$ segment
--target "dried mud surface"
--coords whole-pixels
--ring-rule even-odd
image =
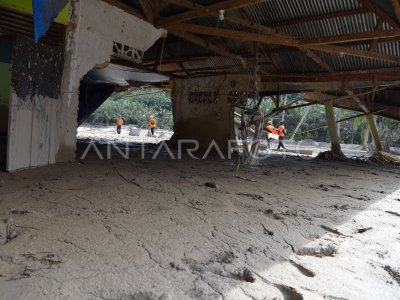
[[[237,174],[234,162],[214,159],[204,161],[188,160],[174,161],[164,157],[154,160],[141,160],[139,155],[130,159],[99,160],[91,151],[84,161],[24,171],[13,174],[0,173],[0,299],[106,299],[110,300],[222,299],[398,299],[400,294],[400,169],[361,163],[304,160],[294,157],[283,159],[279,156],[272,156],[259,168],[240,167]]]

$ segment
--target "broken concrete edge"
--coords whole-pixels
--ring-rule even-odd
[[[156,28],[151,24],[103,1],[89,0],[71,0],[69,23],[67,27],[66,44],[64,51],[64,66],[62,72],[60,93],[58,97],[44,97],[30,94],[23,99],[14,92],[12,97],[14,106],[10,112],[9,145],[9,154],[7,166],[7,171],[12,171],[61,162],[75,161],[76,156],[77,113],[79,101],[79,90],[80,82],[84,75],[99,64],[107,64],[113,54],[113,43],[118,42],[143,52],[149,48],[161,37],[165,34],[165,30]],[[30,122],[24,129],[35,127],[42,130],[24,131],[18,122]],[[34,98],[37,105],[30,105],[21,110],[20,102],[31,103]],[[39,156],[32,160],[32,152]],[[34,116],[42,116],[41,122]],[[20,149],[17,153],[14,149]],[[44,119],[46,124],[42,124]]]

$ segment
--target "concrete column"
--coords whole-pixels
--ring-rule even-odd
[[[383,150],[382,147],[379,136],[375,120],[372,114],[367,114],[366,117],[373,140],[375,148],[375,152],[380,152]]]
[[[326,116],[331,144],[331,149],[332,153],[339,155],[342,155],[341,147],[340,145],[340,141],[337,130],[336,122],[334,114],[333,105],[333,103],[334,102],[330,101],[325,103],[325,108]]]

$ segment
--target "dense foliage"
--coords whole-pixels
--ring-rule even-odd
[[[115,93],[101,105],[90,118],[88,122],[102,124],[114,124],[119,115],[123,118],[126,125],[135,125],[141,127],[148,127],[148,117],[153,114],[157,121],[157,126],[160,128],[171,129],[173,125],[171,102],[170,96],[161,90],[157,89],[146,89],[139,89],[134,91],[120,92]]]

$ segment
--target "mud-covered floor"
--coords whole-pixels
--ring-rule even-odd
[[[0,299],[7,299],[227,299],[399,299],[400,292],[400,169],[355,162],[343,163],[275,156],[270,158],[259,168],[240,167],[238,174],[234,162],[216,160],[198,161],[186,159],[173,161],[165,157],[154,160],[142,160],[137,156],[130,159],[100,160],[92,152],[82,163],[65,164],[19,172],[14,174],[0,173],[0,214],[1,218],[0,271]]]

